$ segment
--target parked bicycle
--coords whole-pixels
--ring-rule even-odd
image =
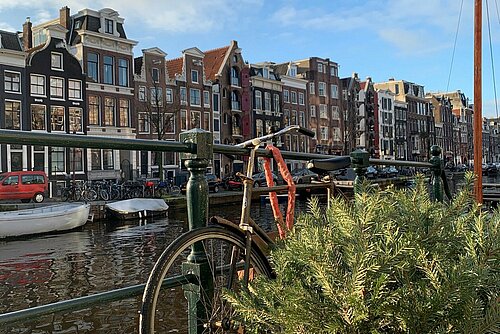
[[[149,277],[143,296],[143,302],[140,313],[139,333],[169,332],[173,331],[185,333],[195,328],[206,333],[221,333],[235,331],[240,325],[232,320],[232,308],[222,299],[223,289],[236,290],[247,285],[249,280],[256,275],[265,275],[272,278],[273,273],[267,257],[273,238],[269,235],[250,218],[250,201],[253,189],[253,181],[252,177],[257,150],[261,144],[277,136],[296,131],[311,136],[315,135],[311,131],[297,126],[290,126],[278,132],[250,140],[237,146],[251,148],[246,175],[240,174],[244,184],[243,189],[242,212],[239,225],[220,217],[212,217],[210,226],[192,230],[180,236],[166,248],[157,261]],[[275,219],[278,221],[278,231],[282,238],[290,228],[293,220],[295,185],[278,149],[271,145],[267,146],[274,154],[289,189],[289,199],[286,222],[277,207],[277,200],[272,200]],[[163,279],[176,277],[180,280],[179,275],[187,275],[187,280],[183,286],[162,288]],[[272,188],[273,182],[270,170],[270,161],[267,159],[268,183]],[[190,308],[197,308],[198,315],[190,318]],[[201,296],[199,300],[195,300],[197,295]]]

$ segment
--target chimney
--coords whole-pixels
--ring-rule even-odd
[[[358,79],[358,73],[357,72],[353,72],[352,74],[352,78],[357,79]]]
[[[391,77],[387,80],[390,81],[394,81],[395,80],[394,77]]]
[[[32,24],[30,21],[30,17],[28,17],[27,16],[26,21],[23,25],[23,44],[24,50],[27,50],[31,48],[32,46]]]
[[[60,16],[59,21],[60,25],[61,25],[68,30],[69,30],[70,26],[70,9],[66,6],[65,6],[60,9]]]

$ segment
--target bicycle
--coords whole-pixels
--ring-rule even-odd
[[[170,180],[162,181],[158,182],[158,183],[155,188],[155,197],[160,198],[167,195],[171,195],[178,196],[181,192],[181,188],[178,186],[174,184],[172,179],[168,179]]]
[[[250,203],[254,182],[252,178],[256,153],[261,144],[275,137],[294,131],[310,136],[315,136],[312,131],[296,126],[290,126],[277,132],[249,140],[236,146],[250,148],[250,155],[245,176],[240,173],[239,177],[243,179],[243,189],[242,212],[239,225],[220,217],[213,217],[209,220],[213,225],[192,230],[181,235],[164,250],[155,264],[146,284],[142,300],[139,323],[139,332],[143,334],[147,333],[176,331],[182,333],[190,332],[195,328],[198,332],[213,333],[235,332],[241,325],[233,320],[231,307],[222,299],[223,289],[236,290],[247,287],[249,281],[257,275],[273,276],[273,272],[267,256],[270,248],[274,243],[273,237],[269,235],[250,218]],[[295,186],[286,166],[277,148],[268,144],[267,149],[271,150],[288,185],[289,201],[286,223],[277,206],[276,193],[270,193],[272,204],[276,198],[273,213],[278,226],[278,232],[282,238],[291,227],[293,220]],[[166,278],[172,278],[178,282],[183,282],[182,286],[161,288]],[[264,163],[268,175],[267,183],[271,189],[274,185],[270,171],[270,159],[266,158]],[[192,318],[190,308],[196,308],[198,314]],[[193,300],[196,295],[202,296],[197,302]]]

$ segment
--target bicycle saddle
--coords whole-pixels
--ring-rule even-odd
[[[314,159],[309,161],[307,165],[308,169],[319,174],[349,167],[351,164],[351,158],[348,156],[340,156],[324,159]]]

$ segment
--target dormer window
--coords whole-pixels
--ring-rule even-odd
[[[297,75],[297,68],[295,66],[291,66],[293,67],[290,67],[289,72],[289,76],[294,77],[298,76]]]
[[[106,33],[113,34],[114,32],[113,25],[114,25],[112,20],[108,19],[105,19],[105,31]]]

